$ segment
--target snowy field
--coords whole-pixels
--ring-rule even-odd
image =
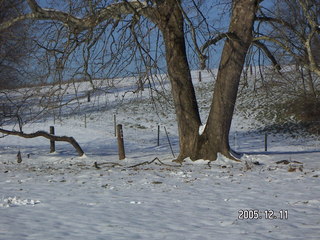
[[[164,129],[165,126],[176,156],[178,152],[178,142],[177,129],[172,109],[154,110],[148,98],[148,90],[142,95],[127,92],[131,86],[123,84],[121,88],[97,98],[93,97],[92,102],[87,103],[85,98],[77,115],[62,115],[60,119],[49,118],[24,126],[24,131],[28,133],[39,130],[49,130],[49,126],[54,125],[57,135],[73,136],[79,143],[85,152],[86,156],[78,157],[74,149],[66,143],[56,143],[56,153],[49,153],[49,141],[43,138],[27,139],[10,136],[0,139],[0,239],[4,240],[103,239],[233,239],[319,239],[320,229],[320,142],[316,137],[306,136],[295,138],[285,135],[268,135],[268,151],[265,153],[264,135],[255,130],[254,119],[246,119],[236,111],[230,136],[232,148],[243,154],[241,163],[232,162],[220,156],[217,161],[210,163],[201,160],[194,163],[188,160],[181,166],[172,162],[173,158]],[[117,140],[114,135],[114,114],[116,114],[117,122],[123,124],[127,159],[119,161],[117,154]],[[211,93],[202,92],[210,81],[209,75],[203,74],[204,79],[202,83],[196,82],[199,103],[206,106],[200,110],[204,120],[210,101]],[[126,92],[126,99],[118,105],[117,99]],[[160,123],[160,146],[157,146],[157,130]],[[17,164],[17,154],[20,149],[22,156],[22,162]],[[107,102],[107,107],[101,109],[100,102]],[[2,126],[9,130],[12,125]]]

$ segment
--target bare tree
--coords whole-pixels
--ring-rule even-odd
[[[93,39],[98,41],[100,33],[108,29],[103,27],[108,20],[114,24],[123,23],[130,23],[122,27],[126,29],[136,30],[131,27],[140,21],[149,20],[161,31],[164,43],[168,75],[172,86],[172,94],[177,118],[180,142],[180,154],[177,161],[182,161],[187,156],[194,160],[201,159],[216,160],[218,152],[230,158],[236,159],[230,153],[230,149],[228,137],[241,74],[247,51],[252,41],[253,24],[259,1],[255,0],[234,0],[232,6],[232,14],[229,29],[229,36],[226,41],[222,55],[211,109],[204,133],[199,136],[199,129],[201,122],[194,88],[192,82],[186,48],[184,24],[186,18],[180,0],[128,1],[124,1],[113,3],[105,3],[101,5],[100,1],[84,1],[86,8],[71,8],[68,12],[57,9],[49,9],[43,8],[34,0],[27,0],[31,11],[0,24],[0,30],[6,29],[14,24],[23,20],[40,20],[51,21],[57,26],[69,30],[65,38],[74,40],[63,45],[70,47],[69,43],[87,42]],[[67,53],[71,53],[76,50],[71,47]],[[127,16],[131,16],[129,22]],[[85,54],[91,54],[90,50]],[[135,41],[137,45],[140,41]],[[83,70],[88,73],[87,69]]]
[[[320,77],[319,54],[317,46],[319,43],[319,6],[320,2],[317,0],[302,1],[298,0],[286,0],[284,1],[276,1],[276,6],[272,9],[260,9],[261,16],[257,18],[258,21],[267,25],[267,30],[259,33],[258,40],[266,42],[269,42],[278,53],[277,55],[280,61],[285,61],[286,66],[290,62],[294,62],[302,71],[301,73],[304,80],[304,74],[306,68],[307,70],[307,83],[309,88],[309,92],[315,97],[317,96],[316,90],[314,84],[311,73],[314,73]]]

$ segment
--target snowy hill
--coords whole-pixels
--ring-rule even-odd
[[[173,145],[173,154],[178,154],[178,138],[174,112],[170,96],[170,86],[165,76],[157,76],[144,83],[145,91],[139,91],[139,78],[96,80],[93,85],[87,82],[71,83],[67,85],[47,86],[36,89],[20,89],[10,92],[13,108],[20,100],[25,108],[20,110],[26,123],[23,127],[24,132],[43,130],[49,131],[49,126],[54,125],[57,135],[74,136],[87,155],[78,158],[75,150],[66,143],[56,143],[56,153],[49,153],[49,141],[43,138],[27,139],[9,136],[0,139],[0,240],[40,239],[241,239],[318,239],[320,228],[319,212],[320,208],[320,142],[316,136],[305,135],[294,138],[285,134],[268,134],[268,149],[265,153],[265,135],[258,130],[264,125],[252,116],[256,113],[241,110],[242,103],[249,100],[244,98],[249,90],[243,90],[234,116],[230,138],[232,148],[244,154],[241,163],[235,163],[221,157],[215,162],[200,161],[194,162],[188,161],[181,166],[174,164],[169,142]],[[203,71],[199,82],[199,71],[192,72],[203,123],[207,117],[210,106],[215,72]],[[114,115],[117,123],[123,124],[126,160],[118,161],[117,140],[114,135]],[[3,128],[12,129],[14,117],[2,118]],[[22,163],[17,163],[17,151],[21,151]],[[160,126],[160,145],[157,144],[158,126]],[[6,93],[1,95],[1,101],[5,100]],[[51,104],[56,104],[62,108],[55,108]],[[87,97],[90,91],[90,103]]]

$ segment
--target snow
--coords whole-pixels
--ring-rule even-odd
[[[0,207],[11,207],[27,205],[32,205],[32,206],[41,202],[38,200],[26,199],[22,199],[15,197],[8,197],[10,198],[3,199],[3,202],[5,203],[0,204]]]
[[[0,240],[46,239],[219,239],[319,239],[320,225],[320,162],[320,141],[311,135],[293,139],[285,135],[269,135],[268,153],[264,151],[264,136],[250,128],[252,119],[244,119],[236,113],[230,134],[231,146],[243,154],[240,162],[234,162],[220,155],[215,163],[202,160],[194,162],[188,159],[181,165],[174,163],[166,135],[162,128],[160,135],[160,146],[157,146],[157,129],[159,123],[167,128],[174,152],[178,154],[178,139],[174,113],[169,111],[161,119],[147,102],[148,93],[142,97],[126,94],[133,99],[118,106],[115,97],[108,96],[112,107],[102,110],[97,104],[93,107],[83,100],[82,111],[92,110],[85,128],[83,115],[63,115],[60,120],[55,120],[56,134],[61,135],[73,136],[83,148],[87,155],[78,158],[75,150],[66,143],[57,143],[56,153],[49,154],[49,140],[40,138],[27,140],[11,136],[0,139]],[[117,154],[117,140],[114,136],[113,112],[117,112],[117,122],[123,124],[126,159],[119,161]],[[49,126],[53,124],[53,119],[49,118],[24,127],[24,131],[49,130]],[[255,219],[238,219],[241,211],[258,210],[261,218]],[[264,210],[272,210],[277,219],[266,219]],[[280,211],[288,211],[288,219],[280,219]],[[18,165],[16,156],[20,149],[23,161]],[[121,95],[126,89],[118,89],[117,94]]]
[[[199,135],[201,136],[203,133],[205,129],[206,125],[201,125],[199,128]]]

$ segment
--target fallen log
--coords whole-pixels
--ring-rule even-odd
[[[0,132],[7,135],[12,135],[21,137],[26,138],[30,138],[43,137],[48,139],[52,141],[68,142],[69,143],[74,147],[80,157],[84,155],[84,152],[78,143],[73,137],[63,136],[57,136],[44,131],[39,131],[32,133],[26,133],[18,131],[14,131],[7,130],[0,128]]]

